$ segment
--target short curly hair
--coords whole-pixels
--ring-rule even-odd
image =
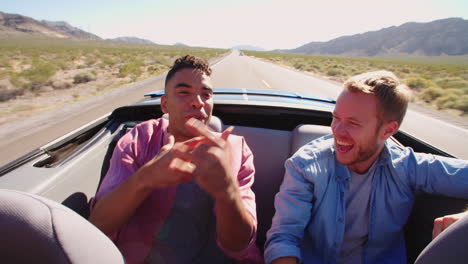
[[[369,72],[351,77],[344,83],[343,88],[352,92],[360,92],[368,94],[374,94],[377,98],[379,102],[379,119],[386,121],[397,121],[399,125],[401,125],[407,109],[409,101],[411,100],[411,93],[407,86],[400,83],[399,79],[392,72],[386,71],[376,71],[374,72]]]
[[[177,58],[174,63],[174,64],[167,74],[165,82],[165,86],[167,86],[168,81],[174,76],[174,74],[180,70],[187,68],[191,68],[200,70],[208,76],[211,76],[212,70],[209,65],[209,64],[205,59],[198,57],[190,55],[185,55],[185,56]]]

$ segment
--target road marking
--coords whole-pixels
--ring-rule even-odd
[[[219,64],[219,63],[223,61],[228,57],[232,55],[233,55],[234,51],[230,51],[232,52],[230,53],[226,55],[225,55],[219,59],[219,61],[214,62],[216,63],[210,64],[211,69],[212,68],[213,68]]]
[[[266,88],[272,89],[270,85],[264,80],[262,80],[263,84],[266,86],[268,87]]]

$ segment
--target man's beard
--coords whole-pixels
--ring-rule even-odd
[[[365,146],[360,146],[358,150],[356,158],[345,165],[349,166],[353,166],[366,161],[373,157],[377,153],[381,151],[381,145],[378,144],[378,142],[377,138],[383,125],[383,123],[380,119],[379,121],[376,128],[372,142],[368,142]]]

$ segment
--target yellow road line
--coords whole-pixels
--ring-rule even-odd
[[[271,88],[271,86],[264,80],[261,81],[264,83],[265,87],[266,85],[270,90]]]

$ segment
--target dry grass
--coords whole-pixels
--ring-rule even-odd
[[[2,115],[0,123],[9,119],[15,116],[22,116],[26,113],[51,108],[43,98],[59,95],[63,98],[58,104],[75,101],[120,87],[120,86],[158,75],[168,70],[176,58],[188,54],[199,56],[207,59],[220,56],[228,52],[228,50],[140,44],[131,44],[103,41],[77,41],[58,39],[19,38],[15,39],[1,39],[0,44],[0,111]]]
[[[291,54],[266,52],[245,52],[246,54],[270,60],[274,62],[293,67],[299,70],[313,73],[319,75],[341,82],[354,75],[369,71],[384,70],[388,70],[393,72],[405,83],[412,89],[415,102],[462,116],[468,117],[468,56],[448,57],[406,57],[389,59],[385,58],[352,58],[321,56],[315,56]]]

